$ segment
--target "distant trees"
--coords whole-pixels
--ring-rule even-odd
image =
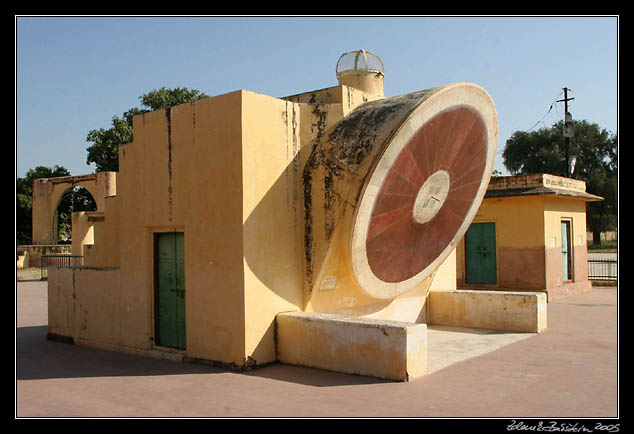
[[[617,191],[618,187],[618,139],[616,135],[600,128],[597,124],[584,121],[574,121],[574,137],[570,139],[570,155],[577,155],[573,177],[585,181],[587,192],[604,197],[604,201],[587,203],[587,221],[589,229],[593,234],[594,243],[600,243],[600,232],[617,229],[618,205]],[[545,128],[532,132],[516,131],[506,142],[503,154],[504,164],[511,174],[547,173],[567,177],[565,139],[563,133],[563,121],[559,121],[549,128]]]

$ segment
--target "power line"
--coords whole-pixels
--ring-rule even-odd
[[[557,101],[557,97],[558,99],[564,91],[562,90],[554,99],[551,103],[547,112],[532,126],[524,132],[528,132],[535,128],[538,124],[542,122],[542,121],[552,110],[552,109]]]

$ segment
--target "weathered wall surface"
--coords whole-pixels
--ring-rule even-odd
[[[244,256],[244,283],[245,355],[259,364],[275,361],[275,317],[278,312],[303,309],[303,267],[301,254],[302,238],[301,211],[301,144],[300,133],[302,125],[300,105],[275,98],[246,91],[242,95],[242,166],[241,181],[243,185],[242,196],[242,241]]]
[[[244,276],[242,266],[242,191],[241,106],[242,92],[238,91],[203,100],[137,116],[134,120],[134,142],[121,148],[118,205],[120,217],[120,265],[123,289],[138,299],[138,315],[146,319],[146,335],[153,336],[154,310],[154,237],[159,232],[184,232],[185,254],[187,354],[192,357],[242,365],[244,359]]]
[[[586,218],[586,204],[585,200],[573,199],[564,200],[555,196],[546,197],[544,205],[546,260],[546,278],[549,295],[549,300],[555,300],[562,297],[590,291],[592,286],[588,278]],[[562,273],[562,233],[561,224],[563,220],[571,222],[570,244],[572,251],[572,279],[564,281]]]
[[[511,288],[529,290],[542,290],[546,285],[545,276],[543,196],[532,196],[530,197],[514,197],[490,199],[484,199],[474,219],[474,223],[485,222],[496,222],[497,266],[497,286],[501,288]],[[463,239],[457,248],[457,278],[460,286],[466,284],[465,279],[465,247]],[[531,270],[529,274],[525,272]]]
[[[75,248],[75,228],[73,225],[73,250],[78,255],[83,256],[84,265],[96,267],[119,267],[120,261],[120,233],[121,217],[119,213],[118,202],[118,196],[106,197],[104,211],[92,217],[88,214],[85,218],[87,224],[91,225],[92,233],[92,243],[90,237],[83,239]]]
[[[477,328],[491,329],[538,333],[546,329],[547,325],[547,311],[546,294],[538,293],[505,292],[470,290],[460,290],[458,291],[431,291],[429,297],[429,321],[433,324]]]
[[[120,280],[119,269],[94,269],[78,267],[49,267],[48,276],[48,295],[49,305],[48,330],[52,334],[125,347],[150,348],[150,342],[145,336],[145,319],[134,315],[134,297],[124,292]]]
[[[116,194],[116,172],[100,172],[95,174],[63,177],[38,179],[33,181],[32,244],[57,244],[55,229],[57,225],[56,218],[56,212],[59,202],[66,191],[74,187],[82,187],[89,191],[96,203],[98,212],[103,210],[105,198]]]
[[[513,290],[547,291],[549,300],[591,290],[587,267],[586,210],[586,198],[574,196],[574,193],[585,193],[585,184],[580,181],[540,174],[523,177],[503,177],[493,182],[492,189],[497,190],[520,188],[543,188],[545,185],[570,188],[573,195],[561,194],[547,191],[537,194],[525,195],[519,194],[502,197],[493,197],[484,199],[473,222],[493,222],[496,226],[497,283],[494,287]],[[563,220],[571,222],[572,280],[564,281],[562,274],[562,239],[561,224]],[[465,279],[465,248],[464,240],[459,245],[457,251],[457,277],[459,287],[469,286]]]
[[[425,374],[427,366],[427,340],[426,325],[391,321],[369,320],[361,318],[347,318],[334,315],[296,312],[278,314],[278,356],[280,361],[293,364],[355,374],[367,375],[401,381],[406,381]]]

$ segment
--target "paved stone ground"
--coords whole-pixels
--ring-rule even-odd
[[[526,418],[593,418],[608,419],[606,423],[618,423],[619,408],[618,355],[618,291],[616,287],[594,288],[592,292],[548,304],[548,330],[517,339],[502,336],[492,345],[482,340],[491,338],[488,332],[479,331],[461,342],[461,351],[451,363],[437,363],[432,374],[406,383],[384,381],[372,378],[276,364],[243,373],[232,372],[204,365],[153,359],[46,340],[47,327],[46,282],[19,282],[16,287],[16,355],[15,414],[17,418],[59,417],[120,418],[475,418],[521,419]],[[480,351],[465,355],[464,348],[470,339]],[[594,430],[594,422],[588,422],[587,427]],[[538,420],[525,422],[536,426]]]

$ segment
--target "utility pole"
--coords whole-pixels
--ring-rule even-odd
[[[573,98],[568,98],[568,87],[563,87],[564,95],[564,99],[560,100],[557,100],[557,102],[564,102],[565,109],[564,130],[563,129],[564,134],[566,151],[565,161],[566,171],[566,177],[570,177],[571,173],[570,168],[570,164],[569,147],[570,137],[574,137],[574,132],[571,115],[568,111],[568,101],[575,99]]]

